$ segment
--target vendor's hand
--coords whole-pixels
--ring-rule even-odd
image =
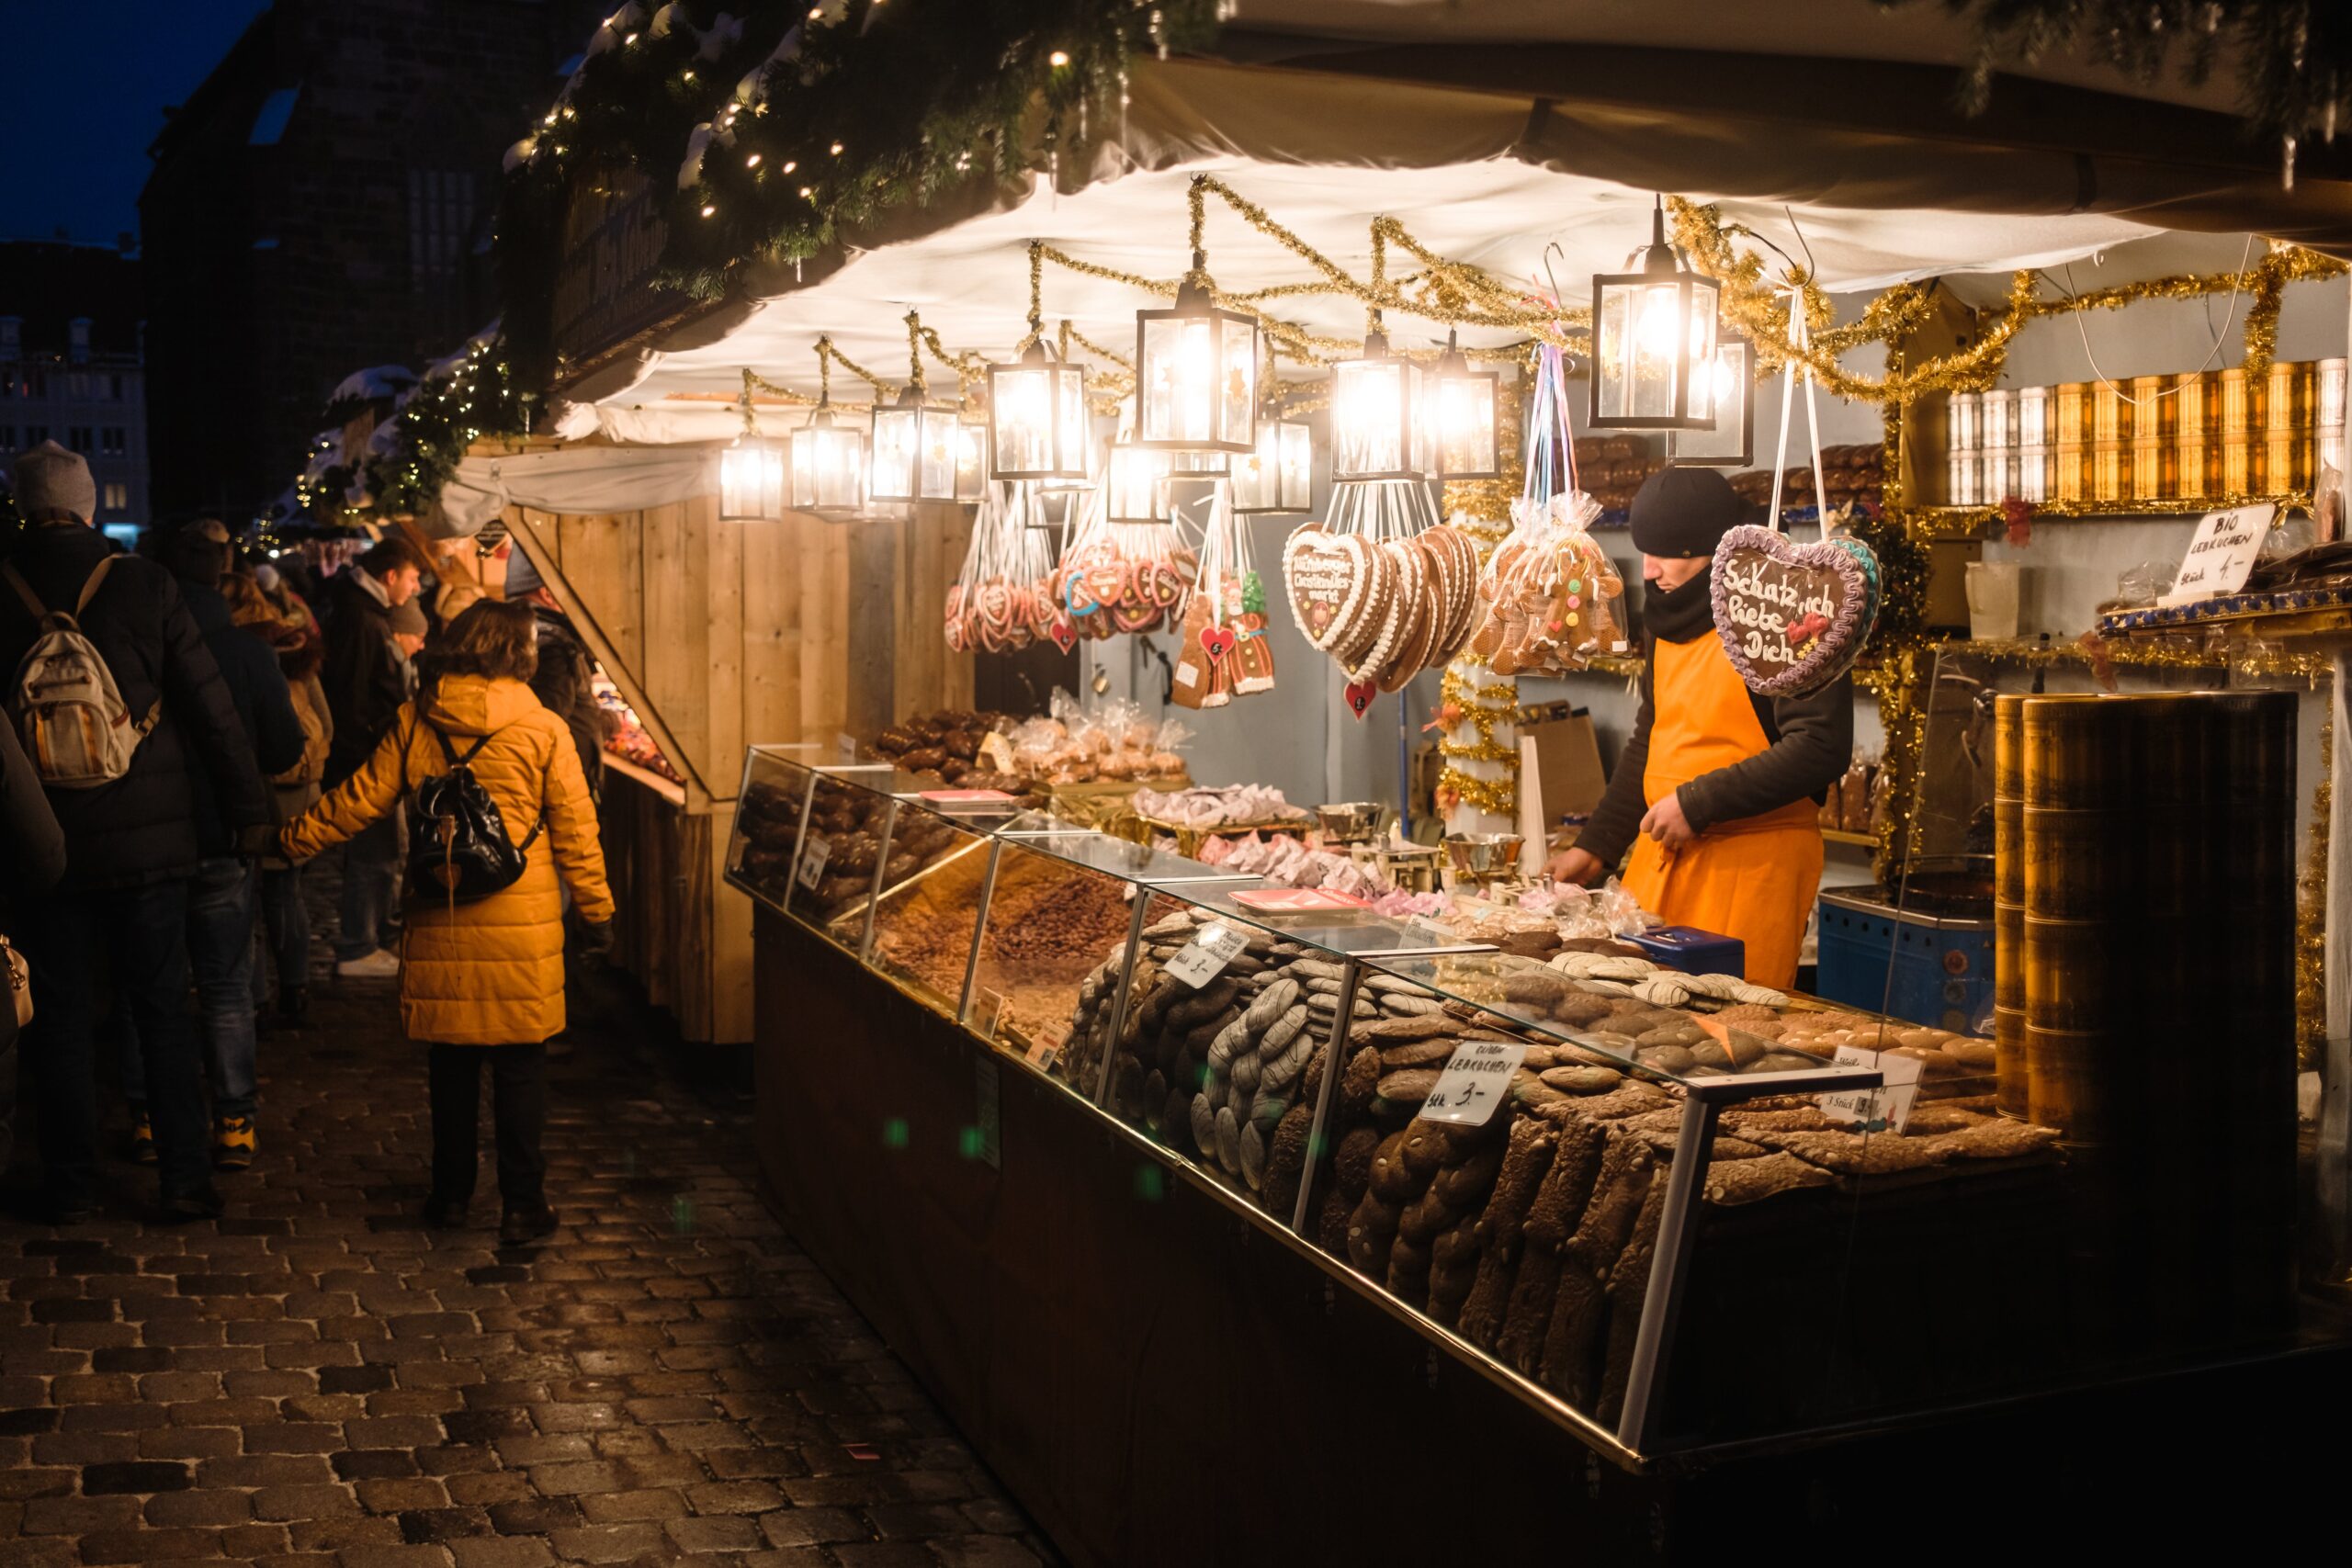
[[[1640,831],[1668,850],[1678,849],[1693,841],[1697,836],[1689,824],[1679,800],[1679,793],[1670,793],[1651,807],[1640,823]]]
[[[1605,874],[1606,868],[1599,857],[1589,851],[1577,847],[1571,847],[1553,856],[1546,865],[1546,873],[1557,881],[1589,886]]]
[[[580,943],[580,953],[584,957],[603,958],[609,955],[613,946],[614,935],[612,922],[583,923]]]

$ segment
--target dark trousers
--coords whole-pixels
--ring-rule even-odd
[[[492,1077],[498,1180],[502,1205],[508,1210],[535,1207],[543,1202],[546,1162],[541,1149],[546,1113],[545,1049],[541,1043],[488,1046],[432,1043],[428,1055],[433,1142],[432,1186],[435,1196],[460,1202],[473,1195],[477,1176],[481,1068],[487,1063]]]
[[[210,1183],[202,1063],[187,1004],[190,982],[187,882],[174,880],[136,888],[61,894],[33,911],[17,933],[32,966],[39,1010],[22,1045],[39,1117],[45,1186],[51,1201],[68,1207],[91,1203],[96,1197],[98,1163],[94,1029],[101,949],[137,1034],[145,1096],[153,1124],[163,1195],[168,1200],[207,1189]]]
[[[302,890],[302,867],[270,868],[266,866],[258,875],[262,919],[256,929],[252,981],[253,998],[256,1009],[266,1005],[273,968],[281,998],[286,991],[305,987],[308,978],[309,919]]]

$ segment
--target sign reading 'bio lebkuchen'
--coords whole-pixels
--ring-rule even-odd
[[[1716,630],[1736,671],[1752,690],[1768,695],[1802,696],[1825,686],[1849,669],[1870,628],[1871,585],[1865,564],[1849,540],[1800,544],[1771,529],[1743,525],[1725,534],[1714,556],[1712,593]]]

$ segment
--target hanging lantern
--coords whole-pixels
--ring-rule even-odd
[[[1592,311],[1595,353],[1591,378],[1589,429],[1711,429],[1715,423],[1709,407],[1715,353],[1719,285],[1690,269],[1680,251],[1667,243],[1661,197],[1654,210],[1652,242],[1630,256],[1625,274],[1595,276]]]
[[[1086,479],[1087,446],[1090,434],[1084,367],[1056,359],[1042,341],[1033,341],[1016,363],[989,367],[988,443],[991,478],[1007,480],[1081,481]]]
[[[1669,436],[1669,457],[1675,464],[1747,468],[1753,460],[1753,369],[1747,340],[1727,333],[1719,342],[1711,366],[1693,380],[1693,402],[1702,400],[1713,423],[1707,429],[1673,432]]]
[[[830,404],[830,372],[831,346],[830,338],[820,338],[817,347],[820,378],[820,400],[806,423],[793,434],[791,448],[791,502],[793,509],[838,521],[850,521],[861,513],[865,503],[865,464],[862,432],[839,423]]]
[[[1186,449],[1245,453],[1254,450],[1257,395],[1258,324],[1254,317],[1215,308],[1204,278],[1205,254],[1195,249],[1193,270],[1180,287],[1172,308],[1137,310],[1136,388],[1139,407],[1136,442],[1144,447],[1164,451]]]
[[[985,409],[975,410],[968,402],[956,426],[957,439],[955,498],[958,502],[978,503],[985,498],[989,476],[989,429]]]
[[[878,503],[955,500],[958,420],[955,408],[927,402],[921,387],[910,384],[894,405],[876,405],[873,411],[869,498]]]
[[[1231,477],[1234,511],[1242,514],[1304,514],[1312,509],[1312,445],[1309,428],[1302,422],[1260,417],[1255,450],[1232,459]]]
[[[1123,440],[1111,443],[1104,475],[1106,520],[1113,523],[1157,524],[1167,521],[1166,482],[1171,471],[1171,453],[1146,448],[1132,440]]]
[[[1497,426],[1498,372],[1475,372],[1459,347],[1455,334],[1450,331],[1447,346],[1436,366],[1438,473],[1448,480],[1480,480],[1501,478]]]
[[[1409,358],[1390,352],[1385,333],[1376,326],[1366,334],[1362,356],[1335,364],[1329,419],[1334,480],[1425,480],[1436,473],[1435,431],[1426,370]]]
[[[746,367],[741,401],[744,433],[721,454],[720,515],[721,521],[765,521],[781,519],[785,511],[786,471],[784,446],[759,435],[752,401],[753,373]]]

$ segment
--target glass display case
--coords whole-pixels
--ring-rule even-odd
[[[2030,1391],[2085,1375],[2052,1325],[2082,1318],[2083,1266],[2105,1257],[2086,1155],[2046,1121],[2006,1111],[1993,1042],[1656,964],[1629,944],[1581,937],[1540,958],[1370,913],[1268,914],[1233,897],[1254,880],[1035,814],[957,818],[906,793],[888,768],[844,768],[755,756],[729,874],[773,907],[848,949],[931,1008],[1125,1125],[1204,1188],[1297,1235],[1386,1302],[1593,1438],[1643,1456]],[[2192,1342],[2139,1340],[2098,1367],[2175,1365]],[[825,874],[797,872],[821,838]]]

